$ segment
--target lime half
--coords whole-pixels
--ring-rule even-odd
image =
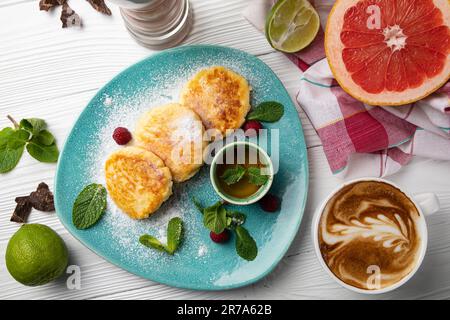
[[[306,47],[315,39],[320,27],[320,22],[319,15],[311,4],[306,0],[279,0],[273,7],[267,16],[265,30],[267,39],[273,48],[281,51],[290,53],[299,51]]]

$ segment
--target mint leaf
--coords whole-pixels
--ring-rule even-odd
[[[48,137],[43,138],[39,135],[31,137],[32,138],[27,145],[26,148],[29,154],[38,161],[50,163],[57,162],[59,155],[59,151],[55,141],[49,145],[42,143],[42,139],[44,139],[44,142],[48,143],[49,140]]]
[[[204,213],[204,209],[205,209],[195,197],[192,197],[192,200],[197,209],[199,210],[202,215]]]
[[[34,118],[30,118],[28,119],[22,119],[20,122],[20,128],[26,130],[31,133],[31,134],[36,135],[46,128],[47,126],[46,122],[42,119]]]
[[[234,230],[236,227],[241,225],[245,223],[246,219],[246,215],[240,212],[236,211],[227,211],[227,228]]]
[[[24,146],[16,148],[11,148],[10,146],[9,148],[7,144],[6,145],[0,146],[0,173],[6,173],[10,171],[16,167],[22,155],[24,150]]]
[[[210,207],[204,209],[203,222],[205,227],[214,233],[219,234],[224,231],[227,225],[226,211],[220,202],[217,202],[216,204]]]
[[[253,110],[247,115],[247,120],[256,120],[266,122],[275,122],[281,119],[284,113],[284,106],[278,102],[272,101],[268,101],[260,104]]]
[[[33,135],[37,135],[39,133],[47,127],[46,123],[44,120],[36,118],[30,118],[28,119],[22,119],[20,122],[20,128],[24,129],[28,131]]]
[[[157,239],[151,235],[145,234],[146,235],[142,235],[139,239],[139,242],[145,246],[151,248],[153,248],[157,250],[165,252],[166,250],[165,246]]]
[[[179,246],[181,242],[183,231],[183,225],[182,221],[179,217],[175,217],[170,220],[168,225],[167,232],[167,246],[162,243],[156,238],[152,236],[147,234],[143,235],[139,238],[139,242],[145,246],[164,252],[166,252],[173,255]]]
[[[257,167],[251,167],[247,169],[247,175],[249,179],[249,182],[255,185],[259,186],[263,185],[268,181],[269,177],[268,175],[264,175],[261,173],[261,169]]]
[[[10,127],[6,127],[0,131],[0,146],[2,146],[8,142],[11,136],[15,131],[14,129]]]
[[[236,235],[236,253],[244,259],[250,261],[254,260],[256,258],[258,251],[257,246],[255,241],[249,233],[245,228],[241,226],[237,226],[235,229]]]
[[[242,178],[245,174],[246,170],[243,166],[239,165],[238,165],[234,168],[229,168],[225,170],[221,177],[227,185],[231,185],[236,183],[242,179]]]
[[[5,128],[0,131],[0,173],[5,173],[10,171],[16,167],[23,153],[26,142],[29,137],[29,133],[27,131],[19,129],[20,130],[15,130],[11,128]]]
[[[74,203],[72,213],[72,219],[74,226],[78,229],[86,229],[94,225],[101,217],[104,213],[106,209],[107,202],[106,201],[106,190],[101,184],[97,184],[93,183],[85,187],[80,193],[77,197]]]
[[[55,141],[55,139],[53,135],[47,130],[43,130],[36,135],[35,134],[36,141],[43,145],[49,146],[53,144]]]
[[[10,128],[4,128],[7,129],[11,129],[12,131],[7,130],[6,137],[5,135],[6,139],[5,142],[12,148],[19,147],[17,146],[22,146],[26,143],[29,138],[29,134],[27,131],[20,129],[14,130]]]
[[[183,231],[183,224],[181,219],[177,217],[170,219],[168,226],[167,233],[167,249],[168,253],[173,254],[177,249],[181,242],[182,235]]]

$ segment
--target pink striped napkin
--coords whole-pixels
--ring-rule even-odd
[[[450,160],[450,82],[429,97],[414,104],[397,107],[387,107],[369,106],[353,98],[342,90],[335,80],[325,58],[323,32],[328,14],[335,0],[310,1],[320,14],[322,29],[314,42],[307,48],[299,53],[286,55],[303,71],[297,101],[309,117],[321,140],[331,171],[343,177],[377,176],[382,177],[395,173],[410,161],[414,155],[443,160]],[[265,15],[276,0],[252,0],[243,15],[258,29],[264,32]]]

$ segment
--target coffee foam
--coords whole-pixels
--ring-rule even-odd
[[[322,256],[329,269],[340,279],[351,286],[368,290],[388,287],[398,282],[410,273],[417,264],[422,245],[419,226],[420,220],[419,212],[411,200],[400,190],[384,182],[370,181],[360,181],[346,186],[334,195],[326,205],[319,222],[319,245]],[[380,270],[379,287],[374,287],[373,270]]]

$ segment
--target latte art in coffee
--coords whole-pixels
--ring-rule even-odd
[[[421,248],[421,243],[419,226],[420,218],[418,210],[409,198],[398,189],[386,183],[374,181],[361,181],[349,185],[343,188],[329,200],[322,214],[319,224],[319,243],[322,256],[329,269],[341,280],[352,286],[367,290],[380,289],[390,286],[398,282],[410,273],[415,267],[419,257]]]

